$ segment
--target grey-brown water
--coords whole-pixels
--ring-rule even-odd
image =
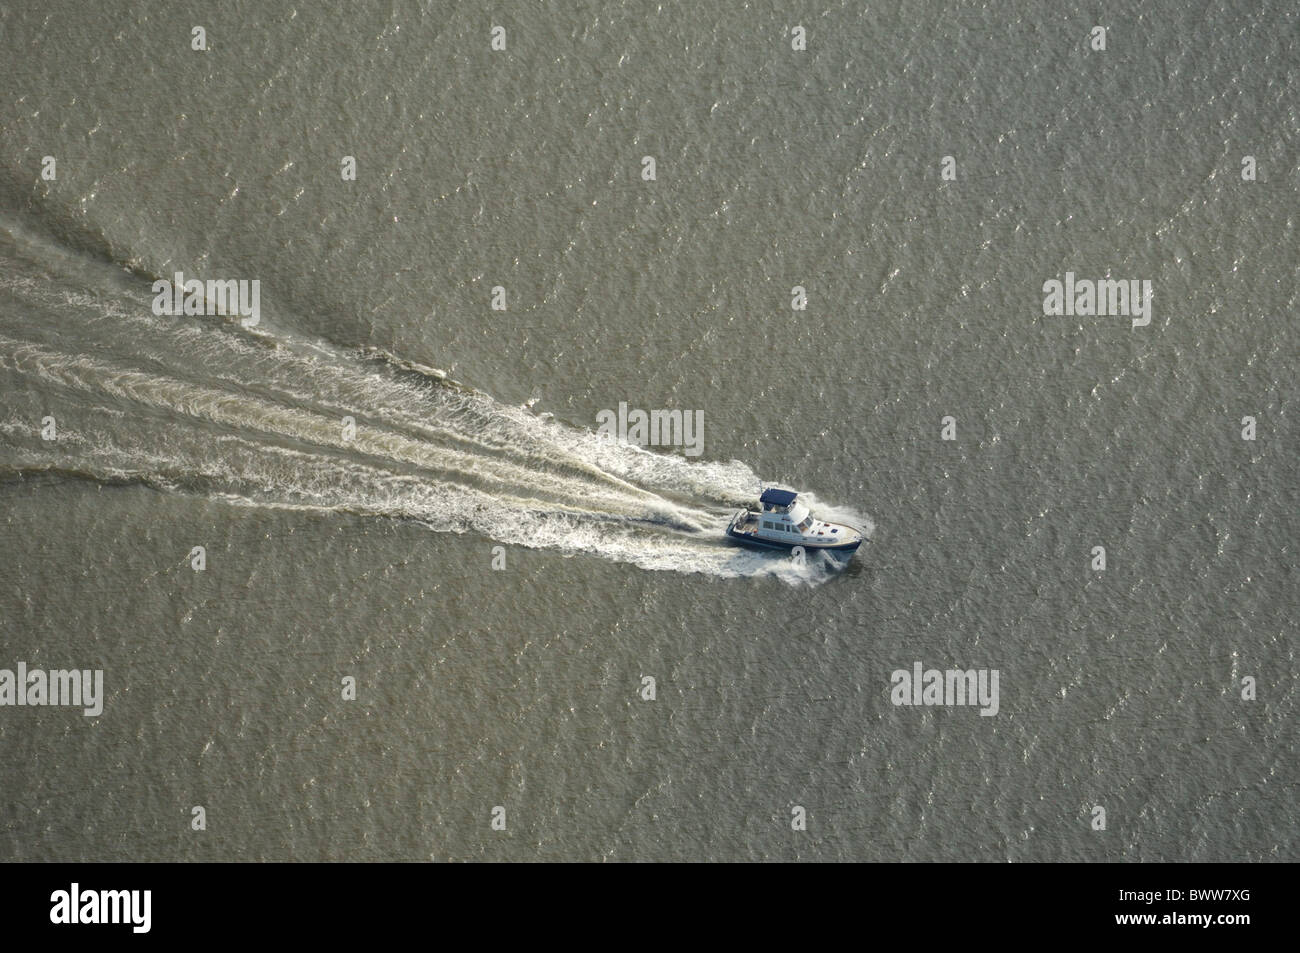
[[[754,859],[865,860],[1296,860],[1296,260],[1299,15],[1294,5],[1132,4],[1076,15],[1049,3],[838,5],[797,10],[770,3],[515,5],[501,12],[455,5],[45,4],[0,9],[0,513],[0,668],[103,669],[103,709],[0,705],[0,860]],[[721,532],[731,514],[772,482],[806,491],[818,513],[870,529],[872,540],[848,567],[728,547]],[[1122,315],[1044,315],[1044,283],[1067,274],[1152,282],[1150,324]],[[596,434],[599,413],[620,406],[704,412],[703,453],[610,444]],[[260,281],[260,320],[155,313],[153,281],[174,276]],[[893,672],[924,668],[999,671],[999,710],[893,704]]]

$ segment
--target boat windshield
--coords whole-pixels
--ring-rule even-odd
[[[812,525],[813,519],[811,515],[807,515],[805,519],[798,524],[798,528],[800,532],[807,532]]]

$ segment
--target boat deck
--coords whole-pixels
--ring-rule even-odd
[[[775,548],[789,548],[797,546],[813,549],[836,550],[853,550],[863,541],[860,533],[852,528],[829,524],[847,531],[843,536],[836,537],[827,533],[819,533],[813,536],[795,535],[760,535],[761,518],[762,514],[750,511],[743,518],[738,515],[734,522],[729,527],[729,533],[742,535],[755,542]]]
[[[860,531],[843,524],[819,522],[820,528],[812,535],[776,533],[760,528],[764,513],[748,510],[737,513],[728,525],[727,534],[745,544],[781,550],[812,550],[830,553],[852,555],[866,539]]]

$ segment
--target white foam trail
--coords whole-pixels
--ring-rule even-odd
[[[397,364],[381,353],[341,351],[321,342],[249,335],[234,326],[157,316],[130,298],[62,291],[27,279],[5,281],[4,290],[60,319],[57,328],[0,315],[0,371],[7,381],[70,400],[56,445],[41,441],[32,421],[14,413],[0,425],[0,466],[10,470],[52,470],[107,480],[137,480],[161,488],[208,495],[238,505],[329,510],[413,520],[440,532],[475,533],[501,542],[619,560],[649,569],[737,576],[771,575],[792,583],[815,583],[831,577],[842,563],[816,553],[799,569],[784,555],[734,547],[721,532],[734,509],[755,498],[761,481],[740,461],[710,463],[608,442],[594,433],[534,415],[448,381],[437,369]],[[866,515],[821,504],[808,494],[819,515],[872,531]],[[356,435],[348,440],[341,425],[345,415],[356,419]]]

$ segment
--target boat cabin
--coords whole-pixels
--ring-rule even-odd
[[[778,489],[766,489],[759,498],[762,507],[760,528],[764,530],[797,534],[803,534],[811,528],[814,521],[808,508],[797,502],[797,492]]]

